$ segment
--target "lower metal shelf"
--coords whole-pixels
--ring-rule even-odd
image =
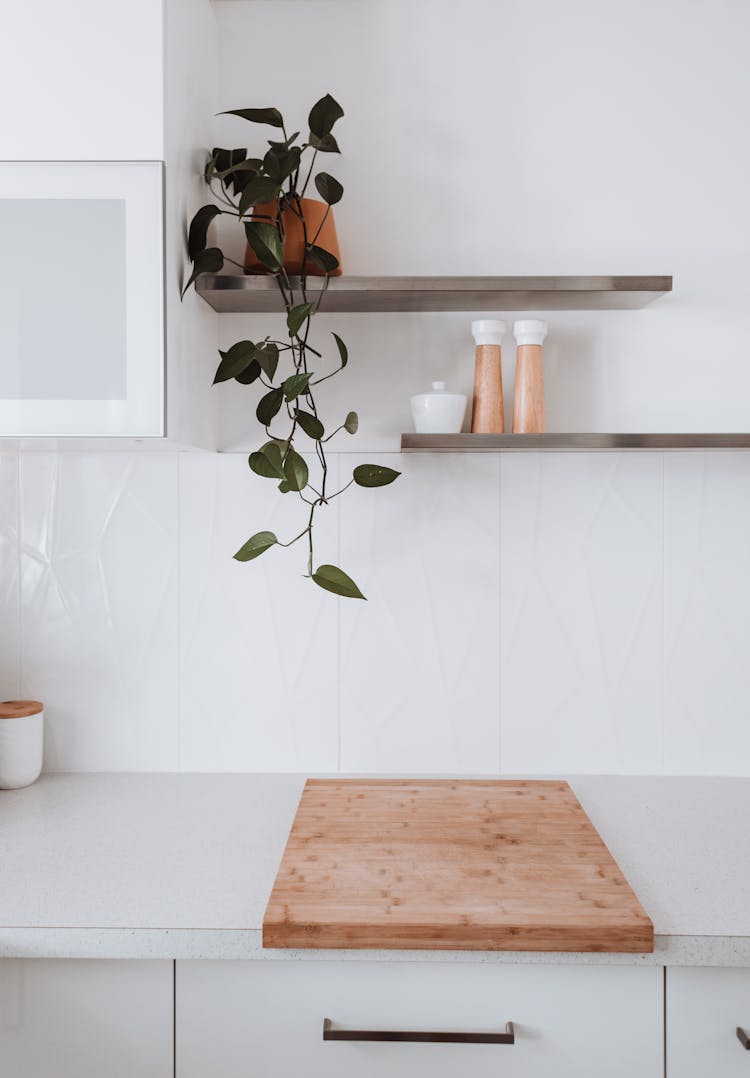
[[[401,450],[407,452],[419,451],[444,452],[552,451],[625,450],[726,450],[750,449],[750,433],[676,433],[672,434],[654,433],[555,433],[533,434],[422,434],[406,433],[401,435]]]

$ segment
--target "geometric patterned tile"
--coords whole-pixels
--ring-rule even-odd
[[[299,532],[302,504],[294,493],[279,494],[275,484],[250,472],[245,454],[183,453],[180,462],[181,541],[180,546],[181,612],[182,617],[180,767],[189,771],[297,771],[336,770],[338,759],[338,599],[304,578],[306,551],[303,541],[290,549],[273,548],[248,564],[237,563],[232,555],[255,531],[272,530],[283,540]],[[319,512],[315,526],[316,562],[338,562],[338,508],[335,502]],[[329,489],[335,489],[339,463],[334,456],[329,462]]]
[[[25,453],[21,462],[22,693],[44,701],[46,714],[45,763],[49,769],[100,770],[170,770],[176,767],[178,695],[177,514],[177,453],[143,453]]]
[[[653,454],[586,453],[505,455],[502,460],[501,505],[502,694],[501,724],[502,766],[505,772],[652,772],[660,769],[662,748],[661,456]]]
[[[2,451],[0,455],[0,642],[0,699],[16,698],[20,691],[20,643],[19,639],[18,528],[18,475],[19,459],[16,453]]]
[[[750,675],[748,617],[750,606],[750,455],[740,453],[674,455],[665,459],[665,766],[669,772],[750,775]]]
[[[397,469],[403,474],[390,486],[373,490],[352,488],[341,501],[343,567],[354,576],[369,601],[346,601],[342,606],[342,769],[349,771],[494,773],[498,769],[499,665],[499,586],[498,456],[492,455],[443,454],[368,454],[367,460]],[[354,467],[360,460],[342,455],[342,469]]]

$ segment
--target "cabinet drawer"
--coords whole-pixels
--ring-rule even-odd
[[[667,1078],[733,1078],[750,1076],[750,1051],[744,1048],[737,1036],[737,1027],[743,1028],[750,1036],[750,969],[676,968],[667,970],[666,998]]]
[[[176,1061],[178,1078],[204,1078],[207,1073],[226,1078],[286,1078],[297,1073],[308,1078],[361,1078],[397,1073],[399,1077],[452,1078],[462,1072],[476,1078],[550,1078],[633,1078],[661,1078],[663,1055],[662,970],[656,967],[503,965],[478,963],[257,960],[245,962],[177,962]],[[501,1033],[509,1021],[514,1024],[515,1043],[439,1043],[323,1040],[324,1019],[332,1020],[334,1030]]]
[[[0,1076],[9,1078],[171,1078],[173,1071],[172,1036],[172,966],[170,962],[136,961],[5,959],[0,960]]]

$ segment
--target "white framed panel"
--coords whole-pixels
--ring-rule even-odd
[[[164,961],[25,959],[1,959],[0,964],[0,1074],[5,1078],[86,1078],[172,1078],[174,1072],[172,1035],[173,985],[172,962]]]
[[[663,977],[660,967],[424,962],[375,962],[361,961],[177,961],[175,1007],[176,1074],[181,1078],[203,1078],[210,1073],[226,1078],[284,1078],[298,1074],[310,1078],[455,1078],[462,1075],[484,1078],[663,1078]],[[323,1022],[327,1017],[340,1029],[457,1032],[503,1032],[507,1021],[514,1022],[515,1044],[323,1041]]]
[[[736,1031],[750,1032],[750,970],[742,968],[688,968],[668,968],[666,976],[666,1076],[670,1078],[744,1078],[750,1072],[750,1054]]]
[[[164,430],[163,165],[159,162],[4,162],[0,164],[0,227],[5,255],[0,266],[0,437],[93,436],[163,437]]]

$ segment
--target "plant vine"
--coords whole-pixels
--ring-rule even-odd
[[[221,354],[213,384],[233,380],[245,386],[256,383],[265,390],[256,405],[256,417],[264,431],[265,441],[247,459],[254,474],[275,481],[281,494],[296,493],[305,505],[303,530],[284,542],[268,529],[254,533],[233,556],[240,562],[252,561],[273,547],[291,547],[306,539],[306,576],[321,588],[345,597],[365,599],[355,581],[335,564],[315,564],[314,530],[318,512],[354,484],[372,488],[391,484],[401,473],[386,467],[365,463],[354,468],[350,481],[330,492],[326,446],[338,433],[356,434],[359,416],[351,410],[336,428],[327,432],[318,414],[317,387],[347,368],[348,348],[338,333],[331,333],[335,352],[333,369],[327,369],[324,354],[309,341],[313,320],[326,294],[330,277],[339,270],[338,258],[318,243],[332,207],[343,198],[343,185],[324,170],[314,174],[314,186],[326,208],[316,230],[310,235],[303,203],[319,155],[340,153],[332,128],[344,112],[328,93],[313,106],[308,116],[309,134],[306,141],[299,143],[300,131],[288,135],[282,114],[275,108],[234,109],[224,113],[281,130],[282,140],[268,140],[269,148],[262,158],[248,156],[246,149],[213,149],[203,176],[215,201],[200,208],[190,223],[187,249],[193,268],[182,294],[203,274],[219,273],[227,263],[245,272],[245,266],[226,256],[218,246],[208,246],[209,228],[218,216],[236,217],[263,272],[274,275],[286,317],[287,339],[240,340]],[[299,275],[290,276],[285,265],[286,222],[298,221],[303,235],[303,253]],[[313,483],[307,461],[297,448],[300,433],[313,443],[316,472]],[[323,281],[314,291],[307,279],[312,273]]]

